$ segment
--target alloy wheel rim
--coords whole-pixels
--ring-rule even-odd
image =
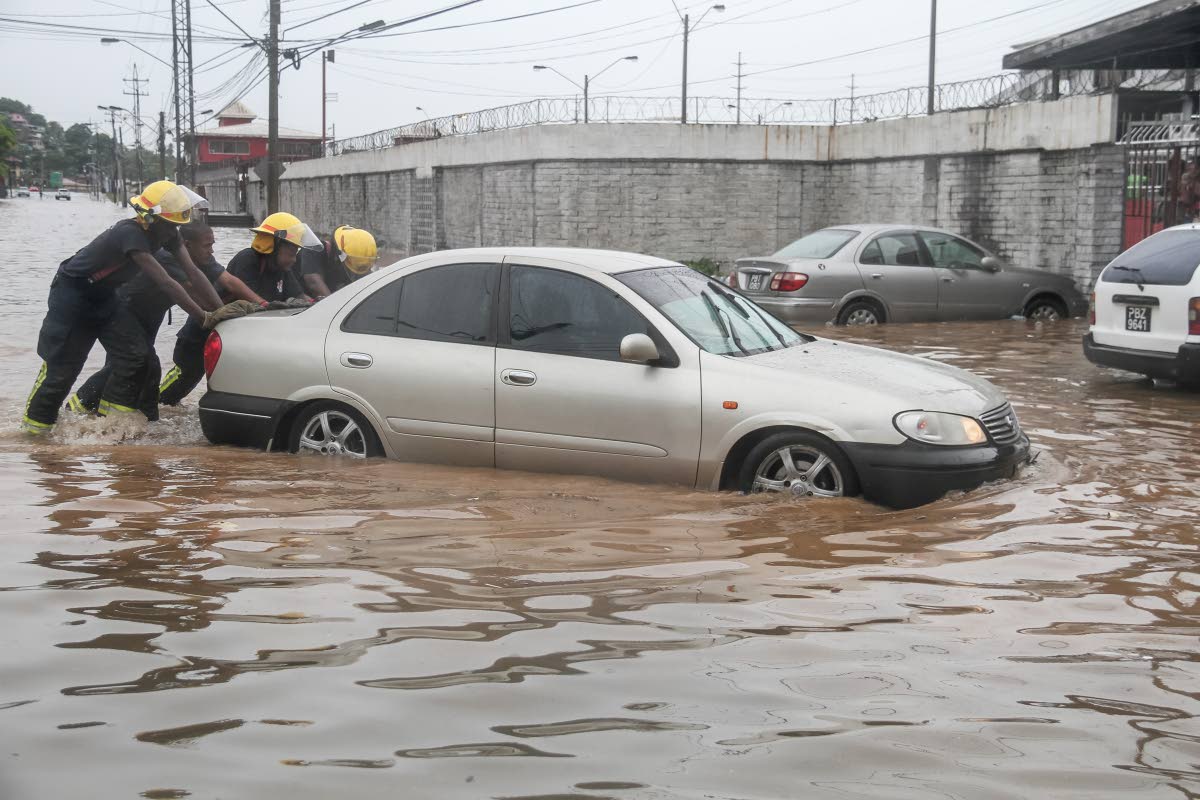
[[[847,317],[847,325],[874,325],[879,323],[876,314],[872,310],[864,308],[859,308],[851,312]]]
[[[816,448],[804,445],[787,445],[776,450],[766,457],[757,468],[751,488],[751,492],[771,492],[791,495],[795,497],[842,497],[845,493],[844,478],[835,462],[823,452]]]
[[[1029,318],[1035,321],[1057,321],[1061,318],[1058,312],[1054,307],[1047,305],[1041,305],[1036,307]]]
[[[306,425],[300,436],[299,445],[300,450],[325,455],[342,455],[354,458],[366,459],[366,439],[357,422],[345,413],[333,409],[316,414]]]

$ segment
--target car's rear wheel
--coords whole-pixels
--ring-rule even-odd
[[[1038,297],[1029,302],[1024,311],[1024,316],[1031,321],[1050,322],[1068,318],[1068,311],[1065,304],[1055,298],[1049,297]]]
[[[742,465],[739,477],[739,488],[746,493],[770,492],[798,497],[836,497],[857,495],[861,489],[852,464],[836,444],[816,434],[803,431],[790,431],[770,435],[750,451]]]
[[[342,404],[330,401],[322,401],[303,408],[290,429],[289,450],[294,453],[314,453],[320,455],[339,455],[354,458],[378,457],[385,453],[372,427],[357,411]]]
[[[837,325],[875,325],[884,322],[884,316],[882,311],[876,303],[865,300],[856,300],[847,304],[839,313],[837,319]]]

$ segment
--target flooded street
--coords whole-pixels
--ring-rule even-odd
[[[1040,326],[1022,321],[912,325],[817,332],[920,355],[973,370],[1005,390],[1040,455],[1018,478],[898,513],[856,499],[803,502],[556,476],[269,454],[206,445],[194,415],[199,392],[155,425],[114,431],[99,420],[64,420],[49,440],[31,444],[16,429],[39,362],[34,346],[56,264],[124,213],[79,195],[72,202],[0,200],[0,253],[8,307],[0,322],[0,699],[0,797],[179,798],[904,798],[1186,798],[1200,795],[1200,396],[1096,369],[1080,353],[1085,320]],[[249,242],[248,234],[221,229],[216,250],[223,261]],[[158,341],[165,366],[183,315],[177,311]]]

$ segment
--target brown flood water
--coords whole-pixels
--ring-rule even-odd
[[[0,268],[18,295],[0,326],[0,505],[0,798],[905,798],[1179,798],[1200,796],[1200,577],[1197,573],[1200,508],[1200,397],[1090,367],[1079,352],[1082,321],[1043,326],[1014,321],[820,331],[953,363],[980,372],[1007,391],[1041,456],[1017,478],[900,513],[861,502],[773,500],[579,478],[264,454],[205,445],[190,406],[147,428],[113,432],[93,423],[65,422],[49,441],[31,445],[14,431],[37,361],[33,348],[52,266],[79,243],[54,243],[33,263],[13,242],[54,205],[0,200]],[[97,232],[116,212],[79,198],[68,212]],[[226,257],[242,244],[236,232],[222,232]],[[180,318],[159,342],[165,358]]]

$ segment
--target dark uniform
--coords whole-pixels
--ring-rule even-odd
[[[203,347],[209,333],[199,323],[189,319],[179,332],[173,354],[174,366],[167,374],[160,388],[160,402],[165,405],[177,405],[192,391],[204,376]],[[255,293],[268,302],[302,296],[304,292],[292,271],[272,272],[269,266],[270,256],[261,254],[251,248],[246,248],[237,254],[229,263],[227,268],[230,274],[240,279]],[[222,302],[229,302],[232,298],[222,296]]]
[[[297,273],[302,286],[304,276],[320,274],[330,292],[334,292],[353,281],[357,277],[347,270],[339,257],[337,247],[330,240],[322,240],[323,250],[302,250],[293,271]]]
[[[100,394],[99,408],[102,413],[113,411],[134,411],[144,379],[149,349],[141,324],[117,294],[117,288],[142,272],[130,255],[138,251],[153,253],[164,247],[176,253],[181,241],[175,226],[159,226],[153,234],[136,218],[118,222],[61,264],[51,284],[47,313],[40,330],[37,351],[44,362],[26,406],[24,425],[32,431],[47,431],[57,420],[59,411],[96,341],[104,347],[111,362],[110,374]]]
[[[159,330],[174,300],[143,272],[118,290],[118,294],[142,327],[148,347],[146,376],[138,402],[138,408],[152,421],[158,419],[159,389],[161,366],[154,345]],[[100,401],[100,394],[112,370],[112,360],[110,357],[103,368],[91,376],[75,393],[85,409],[96,410]],[[182,284],[187,282],[187,274],[173,254],[164,249],[156,252],[155,257],[173,279]],[[214,286],[225,270],[213,257],[206,262],[196,265]]]

